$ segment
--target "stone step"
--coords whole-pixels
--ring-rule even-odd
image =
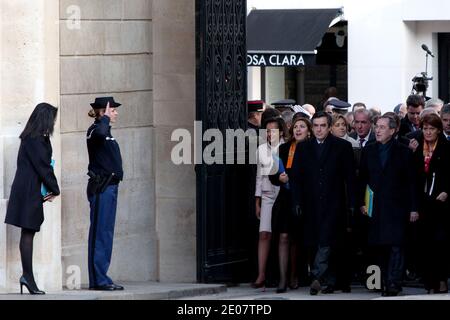
[[[125,287],[125,291],[111,291],[113,292],[88,290],[86,287],[79,290],[65,290],[58,292],[47,292],[47,294],[39,296],[35,295],[29,295],[27,290],[24,288],[26,294],[21,295],[18,293],[0,294],[0,300],[167,300],[184,298],[189,297],[207,295],[223,293],[227,291],[226,285],[216,284],[186,284],[150,282],[139,283],[135,282],[119,282]]]

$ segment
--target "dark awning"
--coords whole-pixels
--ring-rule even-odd
[[[252,10],[247,18],[247,47],[248,53],[261,53],[275,54],[279,53],[288,54],[314,54],[314,51],[334,19],[342,14],[341,9],[290,9],[286,10]]]

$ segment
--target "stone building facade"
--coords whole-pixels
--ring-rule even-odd
[[[3,222],[15,169],[19,141],[18,137],[35,105],[43,100],[59,107],[59,114],[52,142],[57,174],[63,192],[56,202],[45,205],[45,221],[40,232],[35,239],[34,270],[38,285],[48,291],[59,291],[80,272],[81,283],[87,284],[87,243],[89,223],[89,209],[85,194],[88,159],[84,134],[92,121],[88,116],[89,104],[97,96],[112,95],[124,105],[119,108],[119,119],[112,132],[120,144],[124,163],[125,179],[120,188],[113,255],[110,276],[117,281],[147,281],[196,282],[196,243],[195,174],[193,166],[175,166],[170,160],[171,149],[177,143],[170,141],[172,131],[177,128],[186,128],[193,131],[195,115],[195,0],[0,0],[0,169],[3,178],[0,182],[0,217]],[[20,229],[0,223],[0,290],[4,292],[17,292],[21,268],[18,244]]]

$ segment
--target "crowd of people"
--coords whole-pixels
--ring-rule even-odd
[[[376,265],[381,269],[381,288],[374,288],[384,296],[397,296],[401,291],[405,281],[413,281],[424,286],[428,294],[448,292],[450,229],[450,209],[448,197],[450,189],[450,106],[437,99],[426,100],[422,95],[410,95],[405,102],[394,107],[392,112],[381,113],[378,107],[370,109],[362,102],[351,104],[331,96],[317,110],[310,104],[299,106],[292,100],[281,100],[269,106],[262,101],[248,101],[249,128],[266,130],[267,139],[258,147],[255,184],[255,213],[259,221],[258,260],[258,275],[252,287],[264,289],[268,282],[267,267],[273,240],[277,239],[278,277],[277,294],[295,289],[302,285],[309,286],[311,295],[332,293],[336,291],[351,292],[351,286],[356,283],[367,285],[367,266]]]

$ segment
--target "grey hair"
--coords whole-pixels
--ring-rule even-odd
[[[287,110],[282,112],[281,116],[285,122],[286,123],[291,123],[294,115],[295,113],[293,111]]]
[[[441,112],[441,117],[444,114],[450,114],[450,104],[446,104],[442,107]]]
[[[435,111],[437,110],[435,110],[430,107],[429,107],[426,109],[422,110],[419,116],[421,118],[423,118],[425,115],[430,114],[435,114],[439,116],[439,114]]]
[[[425,109],[430,108],[437,106],[443,106],[444,104],[444,103],[441,99],[435,98],[428,100],[425,105]]]
[[[355,109],[357,110],[353,111],[354,116],[356,117],[357,114],[361,113],[365,115],[370,121],[372,121],[371,117],[372,115],[370,111],[366,109]]]

